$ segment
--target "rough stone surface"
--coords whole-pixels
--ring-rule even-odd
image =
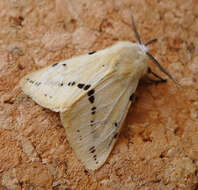
[[[177,189],[190,190],[198,189],[198,55],[198,5],[197,0],[165,0],[161,1],[153,0],[97,0],[93,1],[87,0],[75,0],[71,1],[63,0],[47,1],[33,0],[12,0],[6,1],[0,0],[0,118],[0,189],[9,190],[61,190],[65,189],[90,190],[127,190],[131,189],[136,190],[173,190]],[[41,107],[24,95],[19,86],[19,80],[26,74],[32,71],[79,54],[104,48],[120,40],[136,41],[131,25],[130,15],[132,6],[137,26],[144,42],[154,38],[158,38],[158,43],[153,44],[150,50],[167,70],[182,84],[183,88],[177,87],[170,79],[166,84],[150,85],[142,82],[137,89],[136,100],[131,108],[118,141],[109,158],[102,168],[94,172],[86,171],[83,165],[78,160],[70,147],[66,138],[64,129],[61,125],[59,115]],[[151,63],[154,72],[160,73],[158,69]]]

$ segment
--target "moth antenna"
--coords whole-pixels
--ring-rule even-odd
[[[133,13],[131,12],[131,18],[132,18],[132,26],[135,33],[136,34],[136,37],[139,43],[139,44],[142,44],[142,42],[139,34],[137,30],[136,25],[135,25],[134,17],[133,17]],[[131,10],[132,11],[132,10]]]
[[[156,38],[152,40],[151,40],[144,44],[146,46],[147,46],[153,43],[157,42],[157,38]]]
[[[168,73],[160,64],[155,58],[155,57],[151,55],[148,51],[145,51],[145,52],[153,62],[156,66],[157,65],[158,68],[165,74],[174,82],[179,86],[182,87],[182,85]],[[136,37],[140,45],[142,44],[142,42],[139,34],[136,27],[134,19],[132,12],[132,10],[131,10],[132,26],[134,31],[136,35]],[[143,45],[146,46],[147,46],[157,41],[157,39],[154,39],[149,41],[145,44]]]
[[[148,52],[146,52],[146,53],[153,62],[156,66],[157,65],[158,68],[165,74],[174,82],[179,86],[182,87],[181,83],[180,85],[179,82],[170,75],[162,66],[163,65],[159,65],[161,64],[156,60],[154,56],[153,56]]]

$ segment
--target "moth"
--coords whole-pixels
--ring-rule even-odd
[[[132,16],[132,25],[139,43],[134,43],[127,41],[121,41],[103,50],[95,52],[91,52],[85,55],[78,56],[52,65],[27,75],[21,79],[20,84],[24,93],[30,97],[40,105],[53,111],[60,112],[61,121],[65,129],[67,138],[70,144],[77,156],[88,170],[95,170],[99,168],[104,164],[112,150],[117,139],[126,116],[138,84],[140,78],[149,72],[158,78],[157,82],[165,82],[166,80],[153,73],[148,66],[149,59],[151,59],[159,68],[165,74],[176,83],[179,84],[158,62],[148,51],[148,45],[156,40],[152,40],[144,45],[135,26],[133,15]]]

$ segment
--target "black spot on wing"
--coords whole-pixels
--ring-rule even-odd
[[[90,153],[94,153],[96,151],[95,146],[93,146],[89,149]]]
[[[66,66],[66,64],[64,63],[61,65]]]
[[[89,103],[94,103],[95,99],[95,97],[93,95],[88,98],[88,100],[91,102]]]
[[[93,153],[97,150],[93,149],[95,150],[90,151],[90,153]]]
[[[89,90],[87,94],[89,95],[87,96],[90,96],[94,94],[95,92],[95,90],[93,89],[91,90]]]
[[[91,123],[90,126],[94,126],[94,120],[91,120],[90,123]]]
[[[34,84],[37,86],[40,86],[41,84],[42,83],[38,81]]]
[[[118,123],[116,122],[114,124],[116,128],[118,125]]]
[[[51,66],[54,67],[58,65],[58,63],[56,63]]]
[[[134,94],[133,92],[130,96],[129,100],[132,101],[134,100]]]
[[[87,53],[90,55],[91,55],[95,53],[96,53],[96,51],[92,51],[92,52]]]
[[[92,86],[90,84],[86,84],[80,83],[76,86],[81,89],[87,90]]]
[[[25,80],[28,81],[30,84],[34,84],[36,86],[40,86],[42,83],[43,82],[37,81],[32,80],[28,78]]]
[[[85,86],[85,84],[81,83],[80,83],[76,86],[81,89]]]
[[[95,109],[96,111],[96,107],[94,105],[91,109],[92,112],[91,113],[93,116],[96,112]]]
[[[85,86],[84,89],[85,90],[87,90],[92,86],[89,84]]]
[[[94,147],[96,146],[93,146],[88,150],[90,151],[96,148]]]
[[[117,138],[118,134],[119,133],[115,133],[114,137],[112,138]]]
[[[68,83],[68,86],[73,86],[77,83],[74,81],[72,81]]]
[[[96,107],[94,105],[91,109],[92,111],[96,110]]]
[[[93,157],[95,161],[97,160],[97,156],[95,154]]]

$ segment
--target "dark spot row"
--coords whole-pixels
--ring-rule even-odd
[[[89,96],[88,101],[89,99],[90,103],[94,103],[95,99],[94,95],[95,91],[94,89],[90,89],[92,90],[88,91],[87,95]],[[92,111],[93,111],[93,110],[92,109]]]
[[[88,90],[91,86],[90,84],[84,85],[86,84],[80,83],[76,86],[79,88],[84,90]]]
[[[93,158],[96,162],[96,164],[98,164],[97,157],[97,155],[94,155]]]
[[[79,89],[87,90],[92,86],[90,84],[84,85],[86,84],[80,83],[78,83],[77,86]],[[76,85],[76,82],[75,81],[71,81],[67,83],[68,86],[72,86]],[[64,83],[63,82],[58,85],[60,86],[64,86]]]
[[[41,82],[30,80],[32,79],[27,78],[26,80],[30,83],[35,85],[38,86],[42,84]]]
[[[46,94],[43,95],[46,97],[52,98],[52,96],[49,96]]]
[[[74,86],[76,84],[74,80],[73,82],[69,82],[68,85],[69,86]]]
[[[93,157],[95,161],[97,160],[97,156],[95,154]]]
[[[94,120],[91,120],[90,123],[91,123],[90,126],[94,126],[93,122],[94,124]]]
[[[96,107],[95,106],[91,108],[91,112],[92,110],[91,114],[94,115],[96,111]]]
[[[56,63],[51,66],[54,67],[58,65],[60,63]],[[61,65],[66,66],[65,62],[64,64]]]
[[[96,151],[95,146],[93,146],[89,149],[90,153],[94,153]]]

